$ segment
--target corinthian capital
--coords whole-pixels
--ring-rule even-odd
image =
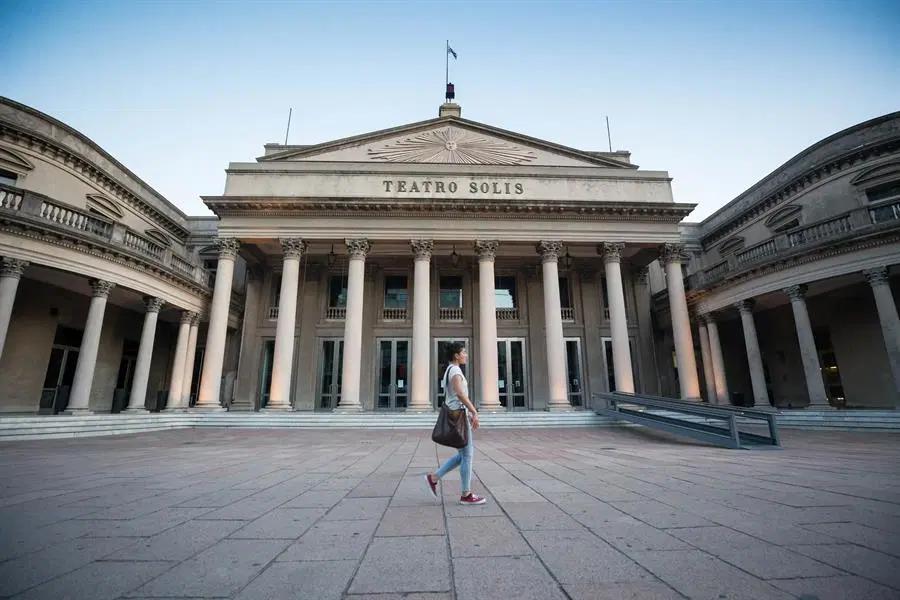
[[[888,272],[886,267],[879,267],[862,271],[869,284],[873,287],[881,285],[889,285],[889,279]]]
[[[111,290],[115,287],[114,283],[108,281],[95,279],[90,281],[90,284],[92,288],[92,296],[94,297],[107,298]]]
[[[302,255],[306,248],[306,244],[301,238],[281,238],[280,242],[282,249],[284,259],[294,258],[299,259]]]
[[[18,279],[21,277],[29,263],[27,261],[11,258],[3,258],[0,264],[0,277]]]
[[[480,260],[494,260],[499,246],[499,241],[495,240],[479,240],[475,242],[475,251]]]
[[[741,313],[751,313],[753,309],[755,302],[751,299],[737,301],[734,305]]]
[[[433,252],[433,248],[434,244],[432,240],[422,239],[414,239],[410,241],[411,248],[416,260],[430,260]]]
[[[196,312],[190,311],[182,311],[181,315],[180,322],[184,324],[193,324],[198,315]]]
[[[671,243],[667,243],[660,247],[659,260],[664,265],[674,262],[681,262],[687,259],[687,253],[683,244]]]
[[[239,240],[232,238],[217,238],[214,242],[218,250],[219,258],[229,258],[233,259],[236,258],[240,245]]]
[[[346,239],[345,242],[351,259],[365,259],[371,248],[369,241],[367,239],[362,238],[358,239]]]
[[[621,242],[604,242],[598,247],[598,251],[603,257],[604,262],[621,262],[622,251],[624,250],[625,244]]]
[[[163,299],[155,297],[146,296],[143,300],[146,308],[146,312],[152,312],[159,313],[164,303]]]
[[[542,262],[557,262],[562,253],[563,245],[561,241],[553,241],[541,240],[537,246],[537,250],[542,258]]]
[[[793,285],[783,289],[784,293],[788,296],[791,301],[804,300],[807,290],[807,285]]]

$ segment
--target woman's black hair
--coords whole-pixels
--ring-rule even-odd
[[[465,348],[465,344],[462,342],[451,342],[448,347],[447,352],[447,362],[455,360],[457,354],[461,353]]]

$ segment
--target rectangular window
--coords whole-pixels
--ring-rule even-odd
[[[384,309],[406,309],[408,306],[408,278],[405,276],[385,276],[384,297]]]
[[[271,279],[270,299],[269,304],[270,307],[275,307],[279,306],[280,292],[282,277],[280,274],[274,274]]]
[[[17,182],[17,174],[12,172],[0,169],[0,184],[5,185],[11,186],[15,186]]]
[[[342,276],[331,276],[329,284],[329,308],[346,308],[347,294],[347,279]]]
[[[441,309],[459,309],[463,308],[462,281],[462,276],[441,276],[439,282],[439,305]]]
[[[561,308],[573,308],[571,297],[571,291],[569,285],[569,281],[567,277],[559,277],[559,287]]]
[[[893,199],[900,199],[900,182],[892,182],[866,191],[866,195],[869,202],[875,202]]]
[[[497,276],[495,279],[495,300],[497,309],[515,309],[517,306],[516,281],[515,276]]]

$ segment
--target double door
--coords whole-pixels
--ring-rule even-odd
[[[342,338],[327,338],[320,341],[320,363],[318,378],[319,383],[315,406],[316,410],[329,411],[334,409],[340,403],[342,380],[343,352],[344,343]]]
[[[39,412],[54,414],[66,410],[79,354],[79,347],[57,344],[53,344],[40,399]]]
[[[527,410],[527,388],[525,361],[525,338],[499,338],[497,344],[498,368],[498,384],[499,400],[502,406],[509,410]]]
[[[411,343],[409,338],[380,338],[377,343],[378,355],[377,360],[378,370],[375,408],[381,410],[402,410],[407,408],[409,397],[410,347]]]

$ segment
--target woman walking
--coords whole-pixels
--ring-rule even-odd
[[[461,479],[461,494],[459,503],[465,505],[477,505],[484,504],[486,500],[471,491],[472,464],[474,451],[474,443],[473,430],[478,430],[479,422],[477,410],[469,397],[467,381],[460,366],[467,363],[467,352],[464,344],[457,342],[451,343],[448,352],[449,364],[441,382],[445,393],[445,404],[449,410],[465,410],[467,418],[468,443],[449,459],[434,473],[429,472],[424,476],[428,489],[436,498],[438,481],[456,467],[460,467]]]

